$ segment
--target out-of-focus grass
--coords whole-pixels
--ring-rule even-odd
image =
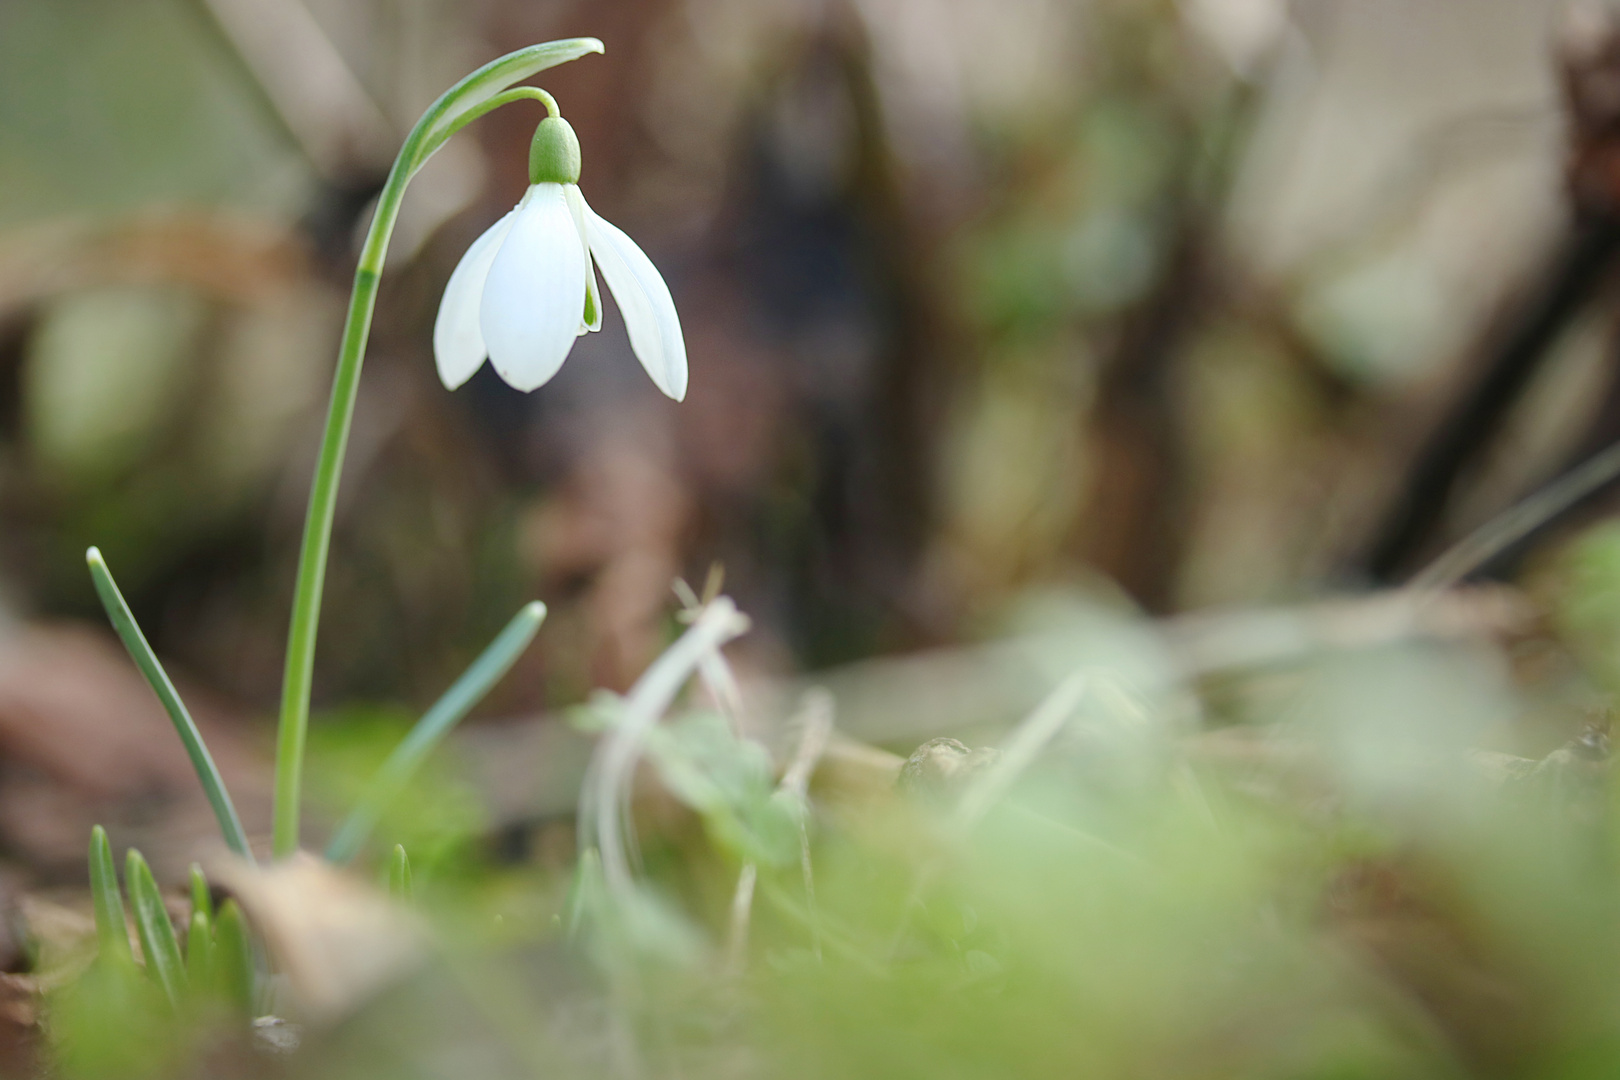
[[[1489,642],[1428,640],[1346,649],[1242,676],[1267,688],[1207,725],[1175,683],[1144,695],[1121,674],[1155,669],[1148,656],[1087,668],[1075,714],[981,817],[957,812],[985,770],[930,786],[897,787],[892,768],[853,782],[839,753],[824,760],[808,804],[809,876],[794,851],[793,804],[774,801],[765,753],[702,708],[665,721],[648,743],[634,826],[641,854],[629,892],[608,888],[593,859],[555,850],[502,866],[469,843],[474,817],[452,830],[454,783],[430,776],[379,830],[374,863],[380,871],[396,835],[459,848],[460,858],[414,864],[414,903],[434,924],[436,941],[413,976],[336,1023],[310,1027],[284,1067],[301,1076],[1242,1077],[1600,1076],[1619,1066],[1620,851],[1605,737],[1598,723],[1543,760],[1479,752],[1482,741],[1503,742],[1531,704]],[[404,720],[355,716],[321,727],[311,777],[365,772],[350,758],[377,756]],[[131,1003],[97,1031],[140,1025],[130,1050],[171,1063],[176,1042]],[[82,1029],[98,984],[93,978],[60,1002],[64,1039]],[[743,926],[734,889],[745,861],[759,874]],[[62,1056],[78,1075],[108,1075],[91,1049]],[[1109,643],[1128,654],[1152,645],[1146,625]],[[580,719],[596,729],[619,723],[613,698]]]

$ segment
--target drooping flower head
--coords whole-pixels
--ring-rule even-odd
[[[470,247],[451,276],[442,299],[434,331],[434,351],[440,379],[452,390],[467,381],[487,357],[505,382],[527,392],[544,384],[558,372],[578,336],[601,328],[603,312],[595,273],[599,269],[622,314],[634,353],[658,389],[679,402],[687,389],[687,361],[683,336],[670,291],[652,262],[627,235],[592,211],[577,186],[581,163],[579,143],[571,126],[548,104],[550,114],[537,128],[529,155],[530,186],[517,206],[487,230]]]

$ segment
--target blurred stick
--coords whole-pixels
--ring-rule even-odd
[[[1158,197],[1157,215],[1171,235],[1164,252],[1164,269],[1150,291],[1122,318],[1114,347],[1101,372],[1089,423],[1098,461],[1082,519],[1094,524],[1081,553],[1150,611],[1161,614],[1173,608],[1176,581],[1190,530],[1189,460],[1184,417],[1176,387],[1183,356],[1214,300],[1217,259],[1214,225],[1224,208],[1260,100],[1251,84],[1239,83],[1212,105],[1208,113],[1178,117],[1175,180]]]
[[[1443,521],[1458,482],[1496,437],[1560,337],[1611,275],[1620,246],[1620,101],[1612,91],[1620,71],[1620,14],[1599,5],[1572,6],[1565,17],[1559,56],[1564,102],[1571,132],[1568,183],[1574,221],[1513,312],[1489,329],[1480,345],[1479,372],[1434,431],[1389,510],[1365,561],[1365,570],[1379,582],[1393,582],[1422,553]]]
[[[1487,335],[1478,375],[1444,417],[1417,458],[1389,510],[1365,561],[1366,572],[1378,582],[1394,582],[1432,538],[1447,510],[1459,478],[1494,439],[1557,340],[1605,278],[1620,247],[1620,227],[1604,217],[1578,222],[1536,276],[1537,283],[1500,331],[1494,325]]]
[[[1457,584],[1496,556],[1620,476],[1620,442],[1603,451],[1493,519],[1460,541],[1413,578],[1409,586],[1417,604],[1430,604],[1444,591]]]
[[[778,792],[793,798],[799,803],[800,862],[806,893],[806,915],[812,937],[812,948],[818,963],[822,957],[822,936],[816,910],[813,875],[809,845],[806,802],[810,777],[827,746],[833,726],[834,704],[831,695],[819,687],[812,687],[802,698],[798,719],[801,735],[796,751],[778,786]],[[733,898],[727,947],[727,970],[735,977],[744,971],[753,897],[757,880],[757,867],[753,862],[742,866]]]
[[[966,791],[956,806],[955,822],[958,828],[970,829],[1003,797],[1074,715],[1087,689],[1087,676],[1081,672],[1065,678],[1014,731],[1002,749],[1000,757]]]

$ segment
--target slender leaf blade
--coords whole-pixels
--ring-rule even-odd
[[[244,1016],[254,1015],[255,985],[255,967],[253,951],[243,913],[234,899],[228,899],[221,905],[215,925],[215,940],[214,963],[216,977],[226,999]]]
[[[182,742],[213,809],[226,843],[239,855],[252,862],[253,857],[238,815],[226,789],[224,782],[192,718],[136,622],[98,549],[92,546],[85,555],[94,585],[113,626],[134,661],[164,706]]]
[[[160,892],[145,860],[138,851],[131,849],[127,855],[125,880],[149,974],[162,988],[172,1004],[179,1005],[185,989],[185,971],[178,942]]]
[[[129,941],[125,914],[108,837],[103,827],[98,825],[93,828],[89,851],[89,869],[95,921],[101,956],[133,964],[133,955]]]
[[[428,710],[387,759],[328,845],[327,858],[333,862],[346,862],[356,854],[385,809],[414,774],[429,754],[511,668],[534,638],[547,614],[545,605],[537,601],[526,605],[443,696]]]
[[[200,913],[212,920],[214,916],[210,889],[204,872],[198,864],[192,863],[190,869],[190,885],[193,915]]]
[[[205,911],[199,910],[193,912],[188,930],[185,958],[185,966],[188,987],[194,995],[201,996],[213,985],[214,951],[215,947],[210,917]]]

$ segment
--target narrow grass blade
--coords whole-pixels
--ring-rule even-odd
[[[229,899],[222,904],[215,924],[214,963],[216,976],[226,999],[244,1016],[254,1016],[255,984],[255,966],[252,948],[243,914],[235,900]]]
[[[137,624],[98,549],[94,547],[87,550],[86,559],[97,592],[115,629],[132,658],[166,709],[212,806],[225,841],[236,853],[251,862],[253,858],[242,825],[217,768],[194,722]]]
[[[426,713],[384,763],[357,804],[339,828],[327,848],[327,859],[338,864],[353,858],[388,805],[431,752],[508,671],[532,641],[546,615],[545,605],[534,601],[523,608],[445,694]]]
[[[132,849],[127,854],[125,880],[145,957],[148,974],[160,985],[172,1004],[179,1005],[185,988],[185,972],[178,943],[160,892],[146,862],[139,852]]]
[[[185,966],[188,987],[194,995],[204,995],[213,984],[214,952],[215,947],[210,917],[199,909],[192,914],[188,933],[185,958]]]
[[[407,854],[403,846],[396,844],[391,855],[389,870],[389,891],[393,899],[402,903],[409,904],[414,901],[411,869]]]
[[[193,916],[200,913],[212,920],[214,916],[210,889],[204,873],[198,864],[193,863],[190,868],[190,884]]]
[[[130,946],[125,915],[109,841],[104,828],[98,825],[93,828],[89,852],[90,879],[95,921],[101,957],[133,964],[133,954]]]

